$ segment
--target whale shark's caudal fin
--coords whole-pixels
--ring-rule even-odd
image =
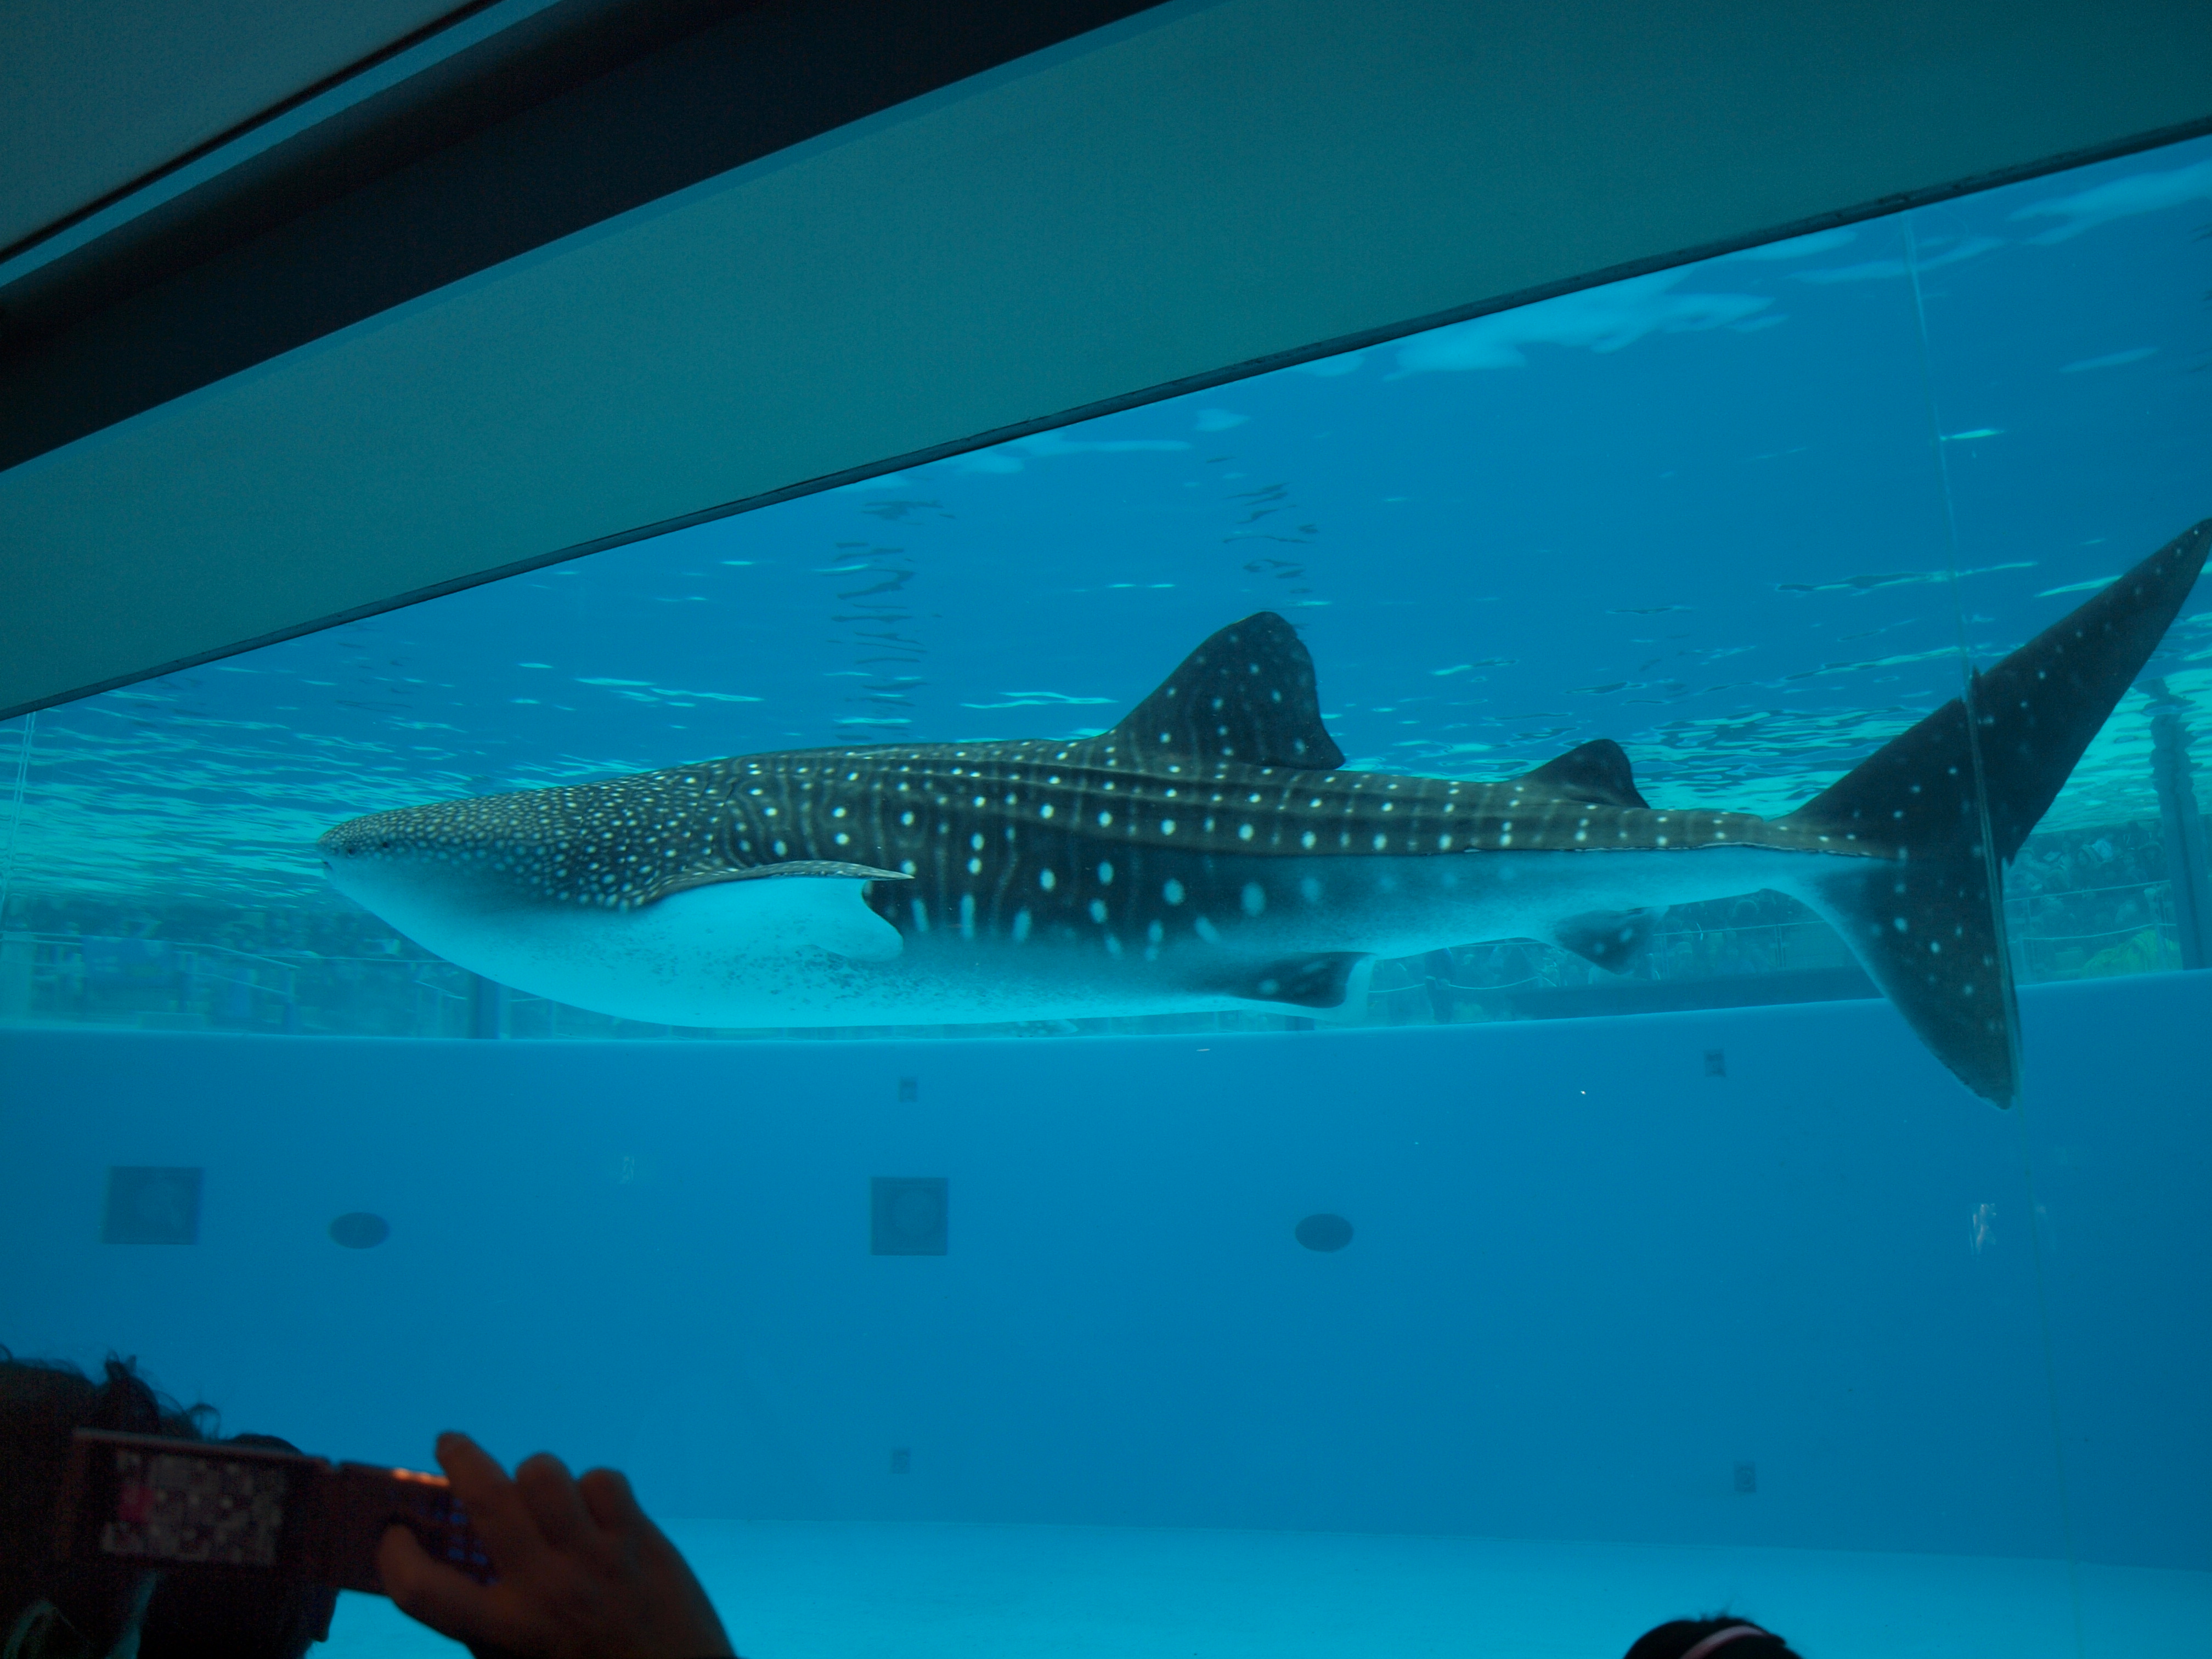
[[[2016,1097],[2019,1084],[2018,1026],[1999,902],[1999,866],[2014,857],[2173,620],[2212,550],[2212,519],[2195,526],[1972,683],[1968,695],[1937,709],[1781,822],[1820,834],[1844,852],[1869,848],[1877,856],[1837,859],[1807,881],[1803,896],[1838,928],[1867,970],[1933,1052],[1972,1091],[2003,1106]]]
[[[1105,753],[1139,762],[1165,756],[1237,761],[1251,765],[1325,770],[1341,767],[1344,757],[1322,724],[1311,657],[1290,623],[1274,612],[1260,612],[1223,629],[1201,643],[1164,682],[1115,727],[1095,742]]]

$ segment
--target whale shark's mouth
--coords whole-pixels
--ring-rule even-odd
[[[1321,720],[1311,657],[1284,618],[1264,612],[1218,631],[1117,726],[1097,738],[818,750],[735,757],[619,779],[378,812],[335,827],[319,843],[334,884],[428,948],[488,976],[588,1008],[683,1024],[888,1024],[1261,1006],[1326,1011],[1352,1000],[1365,959],[1506,937],[1539,937],[1618,971],[1668,904],[1771,887],[1799,896],[1824,915],[1929,1048],[1975,1092],[2004,1103],[2018,1091],[2017,1030],[1999,901],[2001,866],[2016,853],[2177,613],[2212,548],[2210,520],[2154,553],[1802,806],[1782,817],[1651,807],[1617,744],[1598,739],[1505,783],[1351,772]]]

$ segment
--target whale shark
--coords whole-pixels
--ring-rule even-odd
[[[2019,1030],[2002,928],[2000,876],[2176,616],[2212,548],[2211,519],[2172,541],[1784,817],[1652,806],[1613,740],[1589,741],[1515,779],[1492,782],[1350,770],[1322,723],[1311,655],[1287,621],[1263,611],[1217,631],[1112,729],[1096,738],[810,749],[711,760],[595,782],[441,802],[358,817],[323,834],[318,847],[332,884],[429,951],[501,984],[606,1015],[693,1027],[842,1026],[1009,1021],[1255,1008],[1325,1017],[1360,1007],[1373,961],[1494,939],[1547,940],[1617,971],[1631,964],[1666,906],[1770,889],[1798,897],[1827,920],[1924,1043],[1973,1092],[2003,1105],[2019,1092]]]

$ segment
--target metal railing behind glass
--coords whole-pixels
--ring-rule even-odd
[[[1293,1014],[1256,1011],[977,1026],[712,1031],[618,1020],[504,988],[421,951],[365,915],[334,913],[307,921],[280,909],[246,912],[21,901],[0,942],[0,1024],[245,1033],[558,1040],[1168,1033],[1301,1029],[1316,1022]],[[1471,945],[1376,964],[1365,1009],[1348,1024],[1455,1024],[1867,997],[1877,994],[1834,932],[1799,903],[1779,894],[1762,893],[1670,910],[1628,974],[1616,975],[1549,945],[1518,940]],[[2159,825],[2125,823],[2039,836],[2030,842],[2008,877],[2006,910],[2016,975],[2022,983],[2173,970],[2185,963]]]

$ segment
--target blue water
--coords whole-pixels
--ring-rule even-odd
[[[1018,1042],[506,1043],[0,1033],[0,1091],[55,1108],[0,1118],[0,1235],[10,1341],[32,1352],[137,1352],[170,1388],[319,1450],[418,1464],[439,1428],[465,1425],[509,1459],[543,1446],[623,1468],[701,1559],[742,1650],[770,1659],[971,1641],[981,1653],[1092,1652],[1103,1620],[1147,1655],[1370,1652],[1619,1653],[1642,1623],[1725,1601],[1788,1632],[1810,1657],[2201,1655],[2212,1632],[2211,1432],[2199,1407],[2212,1366],[2200,1200],[2212,1163],[2201,1093],[2212,975],[2180,973],[2028,990],[2029,1098],[2007,1115],[1968,1099],[1876,1001],[1423,1030]],[[108,1164],[203,1167],[199,1242],[190,1249],[102,1245],[94,1224]],[[870,1254],[870,1176],[946,1179],[946,1255]],[[441,1650],[360,1604],[341,1616],[341,1654]],[[1345,1216],[1356,1235],[1341,1252],[1302,1249],[1293,1228],[1314,1212]],[[374,1249],[335,1248],[327,1223],[366,1210],[392,1224]]]
[[[2212,140],[1551,301],[667,535],[48,711],[0,736],[0,920],[38,958],[0,940],[2,1340],[21,1353],[137,1352],[164,1386],[327,1454],[419,1463],[438,1427],[623,1465],[696,1555],[747,1653],[1558,1653],[1617,1652],[1644,1624],[1726,1601],[1787,1631],[1808,1655],[2198,1655],[2212,1649],[2208,1259],[2200,1242],[2208,975],[2161,973],[2147,693],[2131,691],[2065,788],[2019,879],[2064,866],[2069,892],[2126,889],[2068,959],[2104,977],[2027,994],[2027,1096],[2011,1115],[1969,1099],[1878,1000],[1397,1030],[1016,1042],[544,1042],[170,1035],[112,1028],[173,1021],[281,1030],[267,976],[185,988],[170,945],[196,939],[294,975],[307,922],[352,930],[322,994],[368,994],[378,951],[450,1002],[410,948],[322,886],[313,839],[357,813],[742,752],[842,743],[1073,736],[1107,728],[1212,630],[1261,608],[1298,624],[1351,767],[1492,780],[1601,735],[1622,742],[1654,804],[1786,811],[2212,507]],[[98,1243],[110,1166],[201,1170],[199,1231],[191,1247]],[[947,1180],[947,1255],[870,1255],[866,1182],[885,1175]],[[2212,605],[2200,590],[2150,665],[2212,754]],[[371,1603],[348,1603],[331,1651],[399,1654],[439,1645]],[[1341,1252],[1302,1249],[1292,1229],[1314,1213],[1353,1223]],[[391,1224],[385,1243],[340,1249],[327,1224],[363,1212]]]
[[[40,716],[15,887],[259,903],[327,904],[308,845],[330,823],[372,810],[764,750],[853,742],[1070,735],[1108,727],[1208,633],[1261,607],[1296,621],[1316,659],[1325,714],[1353,766],[1493,779],[1598,735],[1621,741],[1654,803],[1782,812],[1960,688],[1960,647],[1990,662],[2200,517],[2212,496],[2210,140],[1860,226],[1642,278],[1099,420],[648,541],[97,697]],[[2138,693],[2077,772],[2046,826],[2154,816]],[[2152,665],[2212,730],[2212,612],[2197,605]]]

